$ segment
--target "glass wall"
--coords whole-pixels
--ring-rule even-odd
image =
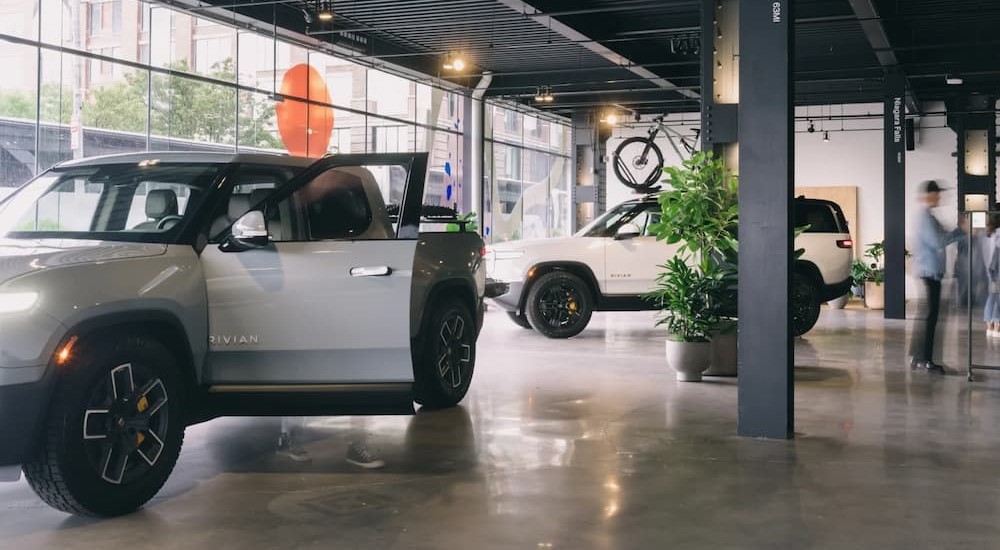
[[[432,204],[463,205],[462,173],[464,97],[285,41],[139,0],[0,0],[0,63],[6,74],[0,85],[0,198],[35,174],[63,160],[105,154],[151,150],[227,151],[248,150],[284,152],[285,148],[275,119],[278,101],[316,100],[333,108],[333,127],[327,149],[328,153],[429,152],[431,157],[426,199]],[[306,98],[281,88],[286,71],[306,62],[323,77],[330,99]]]
[[[569,236],[571,232],[570,126],[546,120],[495,104],[487,103],[485,107],[486,125],[485,170],[488,188],[485,198],[484,226],[483,233],[488,242],[500,242],[523,239]]]

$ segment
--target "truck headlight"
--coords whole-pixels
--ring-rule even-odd
[[[31,308],[37,303],[40,295],[36,292],[0,292],[0,314],[9,313],[13,313],[25,311]]]
[[[498,260],[509,260],[516,259],[520,258],[524,256],[525,252],[524,250],[496,250],[495,253],[495,258]]]

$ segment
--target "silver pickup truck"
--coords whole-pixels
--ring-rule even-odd
[[[474,232],[432,232],[422,216],[427,154],[339,155],[316,161],[276,155],[177,153],[142,153],[68,162],[45,172],[0,203],[0,480],[18,480],[21,470],[43,501],[65,512],[99,516],[123,515],[143,505],[159,491],[176,463],[187,425],[223,415],[410,414],[416,402],[428,407],[455,406],[466,394],[473,374],[485,285],[483,241]]]

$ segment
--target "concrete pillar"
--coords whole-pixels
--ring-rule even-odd
[[[605,165],[607,139],[610,135],[610,129],[601,129],[600,116],[596,111],[578,111],[573,113],[573,144],[572,155],[576,176],[572,194],[574,206],[573,211],[573,232],[594,219],[606,210],[607,180]]]

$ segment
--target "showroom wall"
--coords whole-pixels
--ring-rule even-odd
[[[808,120],[798,120],[796,126],[796,187],[854,186],[858,188],[859,227],[852,227],[853,238],[862,245],[883,239],[882,104],[800,107],[796,117],[813,117],[815,132],[808,133]],[[957,164],[955,158],[956,134],[946,126],[945,116],[928,116],[920,119],[916,151],[907,151],[907,202],[905,206],[909,233],[916,210],[917,190],[921,181],[935,179],[952,188],[956,185]],[[636,195],[621,183],[608,165],[608,205],[616,204]],[[649,122],[615,128],[608,144],[609,155],[623,138],[647,134]],[[945,195],[939,217],[945,225],[953,225],[958,221],[955,206],[956,194]],[[687,134],[688,128],[700,126],[699,114],[668,116],[668,123]],[[678,163],[679,159],[665,140],[659,139],[657,143],[664,155],[666,163]],[[924,106],[927,113],[944,111],[944,104],[929,104]],[[871,115],[867,118],[836,120],[842,115]],[[823,142],[824,130],[829,131],[829,142]]]

